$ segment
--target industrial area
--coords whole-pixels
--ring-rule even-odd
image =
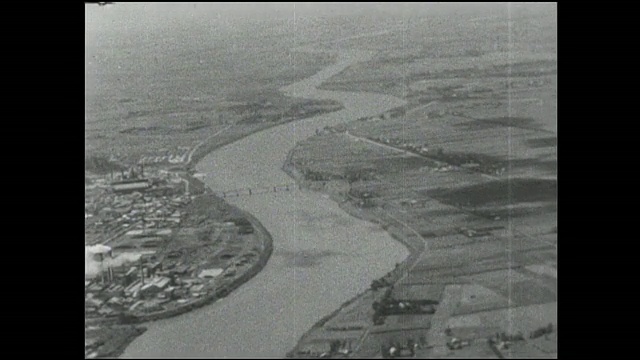
[[[106,332],[101,327],[116,329],[110,332],[140,334],[130,328],[115,325],[132,324],[178,315],[224,296],[240,283],[255,274],[265,264],[270,252],[270,239],[266,233],[254,227],[255,220],[208,192],[200,182],[185,172],[173,172],[161,169],[149,171],[140,164],[118,174],[102,175],[86,174],[85,233],[85,323],[88,332],[99,334],[85,344],[86,356],[91,357],[107,356],[96,350],[106,342],[97,340]]]

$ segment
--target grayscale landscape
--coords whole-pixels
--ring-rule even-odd
[[[557,3],[85,3],[85,358],[557,358]]]

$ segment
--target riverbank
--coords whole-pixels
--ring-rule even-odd
[[[294,148],[288,153],[286,162],[281,169],[294,179],[300,188],[318,192],[328,196],[334,202],[346,213],[355,218],[369,222],[378,225],[383,229],[394,239],[404,246],[409,252],[409,256],[404,259],[401,263],[397,263],[395,268],[379,279],[392,286],[415,265],[420,258],[421,254],[425,251],[425,244],[423,240],[405,236],[399,227],[404,227],[396,221],[391,219],[386,221],[372,215],[353,205],[347,196],[342,196],[334,192],[329,192],[325,191],[327,182],[319,181],[312,181],[305,178],[303,172],[298,169],[292,161],[292,155],[295,150]],[[318,320],[310,329],[303,334],[295,347],[286,354],[286,358],[295,358],[300,355],[299,350],[302,344],[329,321],[334,318],[350,305],[357,303],[367,296],[373,289],[368,289],[363,292],[356,295],[344,303],[334,311]]]
[[[234,277],[230,278],[220,276],[209,290],[201,293],[200,297],[192,297],[188,303],[184,304],[174,303],[174,307],[167,308],[163,306],[162,310],[149,313],[129,310],[107,316],[85,318],[85,336],[87,340],[85,347],[86,356],[94,358],[117,357],[121,355],[129,344],[146,331],[146,327],[139,327],[133,325],[153,322],[178,316],[205,306],[225,297],[234,290],[254,277],[266,266],[273,252],[273,244],[272,237],[263,225],[252,215],[234,206],[225,203],[224,208],[230,222],[237,222],[239,218],[243,223],[240,227],[241,234],[245,234],[247,228],[251,229],[250,235],[251,239],[246,247],[253,247],[254,258],[245,258],[238,267],[237,273]],[[220,221],[223,214],[219,213],[221,199],[217,199],[205,186],[199,179],[188,175],[187,180],[191,184],[191,188],[201,188],[204,193],[192,214],[198,218],[203,218],[205,222]],[[185,239],[179,238],[174,240],[172,244],[178,242],[183,243]],[[216,242],[222,235],[218,232],[213,241]],[[198,262],[188,262],[189,265],[198,266]],[[229,244],[233,248],[238,250],[237,245]],[[197,209],[212,209],[203,212]],[[215,261],[213,257],[209,260]],[[245,263],[249,264],[241,267]]]
[[[125,352],[124,357],[154,356],[259,357],[281,357],[294,346],[301,334],[320,318],[357,294],[367,289],[372,279],[382,276],[408,256],[406,248],[391,240],[387,233],[378,231],[367,222],[348,216],[333,202],[311,192],[290,191],[238,197],[226,200],[256,216],[278,242],[274,257],[254,281],[229,295],[228,299],[170,321],[154,322],[144,336],[138,338]],[[346,119],[373,115],[401,105],[401,100],[376,94],[316,92],[314,86],[366,57],[357,52],[344,52],[337,63],[309,78],[281,89],[290,96],[340,101],[345,105],[343,110],[264,130],[234,142],[211,153],[196,163],[197,172],[208,175],[203,179],[209,188],[221,191],[243,188],[262,188],[286,183],[290,178],[281,168],[287,153],[295,143],[313,135],[315,128],[334,125]],[[244,345],[240,348],[228,338],[240,338]],[[368,243],[363,250],[362,235]],[[254,306],[257,298],[262,299],[259,306]],[[225,327],[216,327],[214,323],[224,323]],[[379,256],[380,252],[387,254],[382,260]]]
[[[326,109],[317,109],[304,113],[304,115],[282,121],[256,125],[252,124],[244,125],[240,125],[246,129],[238,129],[228,128],[216,136],[224,140],[217,142],[211,142],[212,139],[208,139],[199,144],[194,147],[195,151],[191,154],[188,162],[185,166],[189,169],[193,169],[197,163],[209,154],[214,151],[241,139],[271,128],[289,123],[300,121],[309,118],[341,110],[345,107],[341,103],[337,103],[326,104]]]
[[[131,342],[146,331],[146,327],[124,326],[111,326],[97,329],[92,329],[85,332],[85,354],[87,358],[116,358],[120,356]]]
[[[248,213],[234,207],[233,208],[243,215],[251,224],[260,238],[263,246],[257,261],[247,270],[228,284],[217,288],[215,292],[207,295],[188,304],[164,311],[143,315],[134,316],[134,315],[125,316],[119,322],[123,324],[137,324],[155,321],[174,317],[205,306],[225,297],[234,290],[251,279],[261,271],[267,263],[273,252],[273,242],[270,234],[255,217]]]

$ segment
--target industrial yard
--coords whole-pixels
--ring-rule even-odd
[[[87,338],[94,339],[84,346],[88,357],[111,357],[142,332],[139,328],[121,325],[159,319],[180,314],[223,297],[245,280],[256,274],[269,257],[271,250],[269,235],[261,227],[255,228],[256,221],[205,190],[203,184],[182,171],[173,172],[164,169],[146,170],[140,164],[120,173],[101,176],[86,172],[85,235],[85,319]]]

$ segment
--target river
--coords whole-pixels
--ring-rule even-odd
[[[383,275],[408,256],[408,251],[378,226],[352,217],[340,209],[337,204],[318,193],[297,190],[228,199],[230,203],[253,214],[273,236],[274,252],[267,266],[255,277],[222,300],[184,315],[147,324],[148,330],[128,347],[122,357],[262,357],[281,358],[294,347],[300,336],[322,317],[335,310],[344,302],[369,287],[372,280]],[[208,174],[204,182],[215,191],[243,188],[261,188],[294,182],[281,169],[288,153],[295,143],[315,134],[315,129],[383,112],[403,104],[401,99],[379,94],[316,90],[317,86],[350,65],[367,59],[373,53],[341,49],[336,63],[308,78],[281,89],[287,96],[336,100],[345,104],[343,110],[275,127],[252,135],[214,151],[197,164],[197,171]],[[298,261],[292,261],[294,254],[300,255]]]

